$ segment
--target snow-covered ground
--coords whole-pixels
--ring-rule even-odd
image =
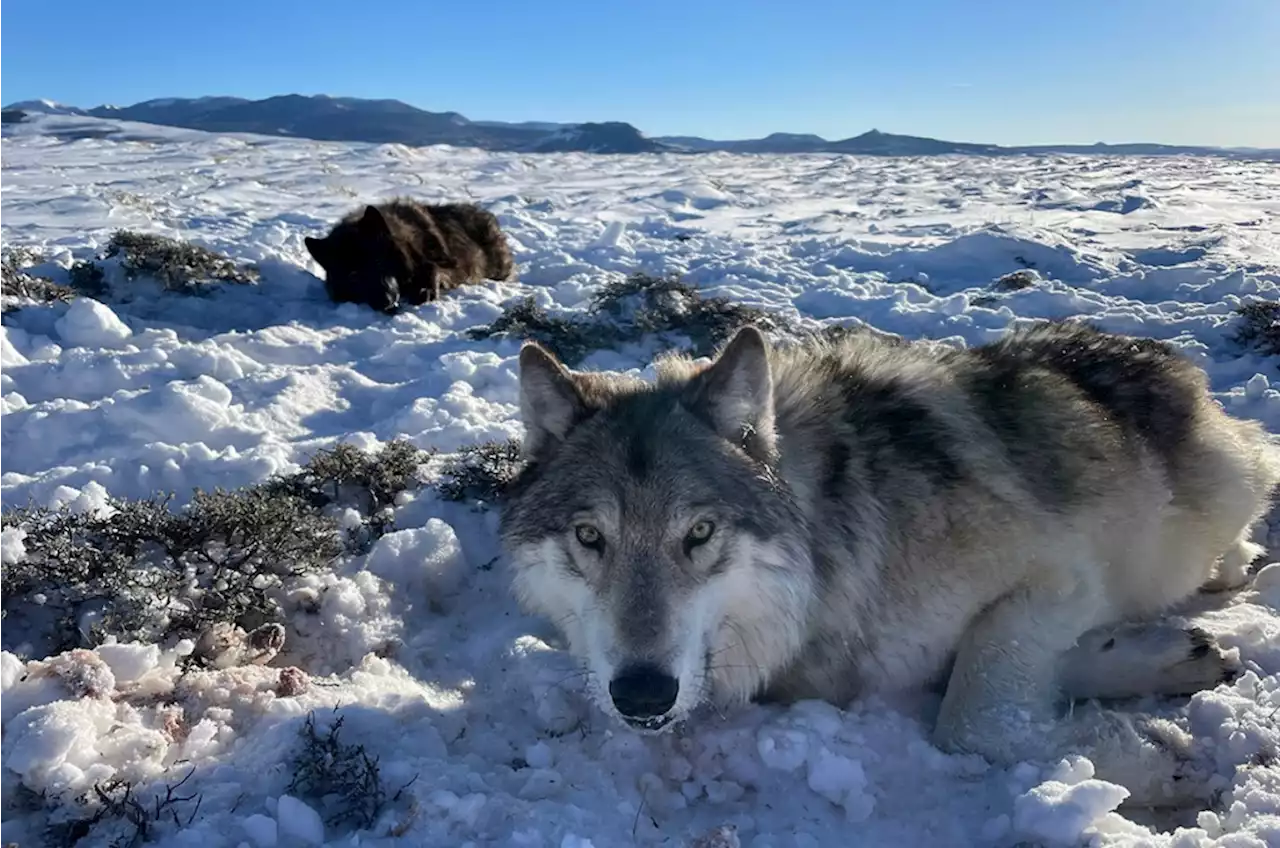
[[[131,497],[253,484],[342,439],[370,447],[397,437],[440,450],[519,434],[515,342],[471,341],[464,330],[493,320],[507,301],[530,294],[552,311],[581,311],[598,286],[632,271],[679,272],[705,290],[817,325],[858,320],[912,337],[985,342],[1021,318],[1088,316],[1108,329],[1175,340],[1201,361],[1226,407],[1280,432],[1280,359],[1243,351],[1230,341],[1241,299],[1280,297],[1280,165],[1190,158],[915,158],[527,155],[229,136],[53,116],[3,130],[3,243],[32,246],[63,267],[95,252],[117,227],[147,230],[191,240],[262,266],[262,283],[200,298],[135,290],[132,299],[24,308],[3,318],[3,502],[96,507],[107,493]],[[928,704],[912,700],[750,709],[648,740],[611,726],[581,701],[573,665],[548,644],[548,627],[516,611],[496,544],[496,514],[442,501],[426,489],[396,507],[397,528],[369,553],[292,587],[288,651],[273,663],[178,675],[181,646],[111,645],[39,666],[2,654],[4,843],[39,846],[38,817],[12,805],[20,783],[53,804],[112,776],[134,781],[143,799],[193,772],[180,793],[200,795],[151,832],[158,844],[192,846],[351,845],[604,846],[687,843],[728,824],[743,846],[944,846],[985,845],[1280,846],[1280,572],[1199,621],[1241,654],[1247,673],[1179,708],[1189,731],[1214,745],[1226,795],[1216,808],[1152,821],[1115,811],[1125,792],[1092,779],[1087,761],[993,770],[978,758],[945,756],[927,743]],[[426,200],[475,198],[501,217],[519,264],[520,283],[479,285],[394,317],[328,302],[302,243],[354,206],[403,192]],[[344,736],[379,758],[390,801],[376,824],[361,832],[321,823],[324,804],[290,797],[288,761],[309,710],[325,726],[339,706]],[[651,346],[593,354],[583,367],[644,368]],[[1043,279],[1024,291],[992,294],[993,278],[1027,266]],[[286,664],[306,670],[310,686],[279,675]],[[21,538],[7,533],[4,558],[22,556]],[[24,638],[5,627],[4,646],[17,652]],[[107,844],[101,827],[79,845]]]

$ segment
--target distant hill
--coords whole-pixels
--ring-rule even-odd
[[[534,143],[531,149],[537,152],[563,152],[580,151],[600,153],[635,153],[658,152],[669,150],[668,146],[647,138],[632,125],[620,122],[602,122],[567,126],[555,131],[545,138]]]
[[[456,112],[429,112],[396,100],[290,94],[255,100],[234,97],[168,98],[149,100],[129,106],[101,106],[85,109],[44,100],[23,101],[3,107],[9,121],[18,120],[20,114],[59,114],[122,120],[216,132],[241,132],[322,140],[403,144],[415,146],[438,144],[508,151],[619,154],[652,152],[695,153],[717,151],[754,154],[810,153],[839,153],[877,156],[1067,154],[1156,155],[1205,155],[1251,158],[1280,159],[1280,149],[1236,149],[1144,143],[1007,147],[893,134],[872,130],[851,138],[831,141],[816,135],[778,132],[761,139],[715,140],[688,136],[648,137],[631,124],[620,122],[580,123],[473,121]]]

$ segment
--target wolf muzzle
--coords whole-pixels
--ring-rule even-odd
[[[400,302],[400,293],[398,282],[395,277],[384,277],[379,288],[379,300],[373,305],[379,310],[385,312],[393,312],[398,309]]]

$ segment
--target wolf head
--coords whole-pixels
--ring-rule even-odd
[[[656,385],[606,373],[572,372],[536,343],[525,344],[520,353],[520,395],[528,465],[503,513],[502,536],[514,570],[513,589],[525,609],[553,621],[587,670],[592,697],[604,711],[646,732],[664,729],[707,700],[722,703],[745,700],[758,693],[801,647],[813,578],[806,528],[789,491],[778,477],[772,376],[765,341],[757,329],[741,330],[708,368],[675,358],[660,363]]]
[[[405,233],[376,206],[367,206],[361,215],[345,220],[326,238],[305,237],[305,246],[315,260],[325,271],[325,284],[332,301],[366,304],[380,311],[394,312],[400,303],[402,291],[407,289],[414,272],[412,265],[415,257],[441,268],[452,267],[437,233]],[[410,252],[408,242],[413,242],[417,250]]]

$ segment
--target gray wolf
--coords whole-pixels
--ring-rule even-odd
[[[380,205],[370,205],[343,218],[325,238],[305,237],[305,247],[325,272],[325,288],[332,301],[362,303],[382,311],[393,312],[402,301],[416,306],[439,298],[443,292],[469,282],[511,279],[515,268],[507,241],[494,214],[472,204],[425,204],[406,199],[396,199]]]
[[[589,693],[602,711],[644,733],[665,730],[705,705],[821,699],[843,706],[862,694],[935,686],[943,692],[932,738],[943,751],[975,753],[1004,765],[1080,752],[1092,757],[1099,776],[1127,786],[1132,804],[1178,803],[1210,791],[1190,740],[1173,725],[1092,702],[1063,715],[1063,700],[1189,694],[1230,677],[1236,658],[1202,632],[1169,624],[1168,611],[1203,588],[1239,587],[1262,549],[1249,539],[1280,481],[1280,452],[1260,424],[1230,417],[1210,398],[1205,374],[1170,345],[1063,322],[1016,330],[994,343],[965,350],[921,343],[893,345],[866,333],[835,342],[772,347],[755,327],[741,330],[708,365],[679,356],[660,357],[653,383],[609,372],[571,371],[534,342],[518,355],[526,463],[502,512],[501,533],[519,603],[553,622],[586,669]]]

